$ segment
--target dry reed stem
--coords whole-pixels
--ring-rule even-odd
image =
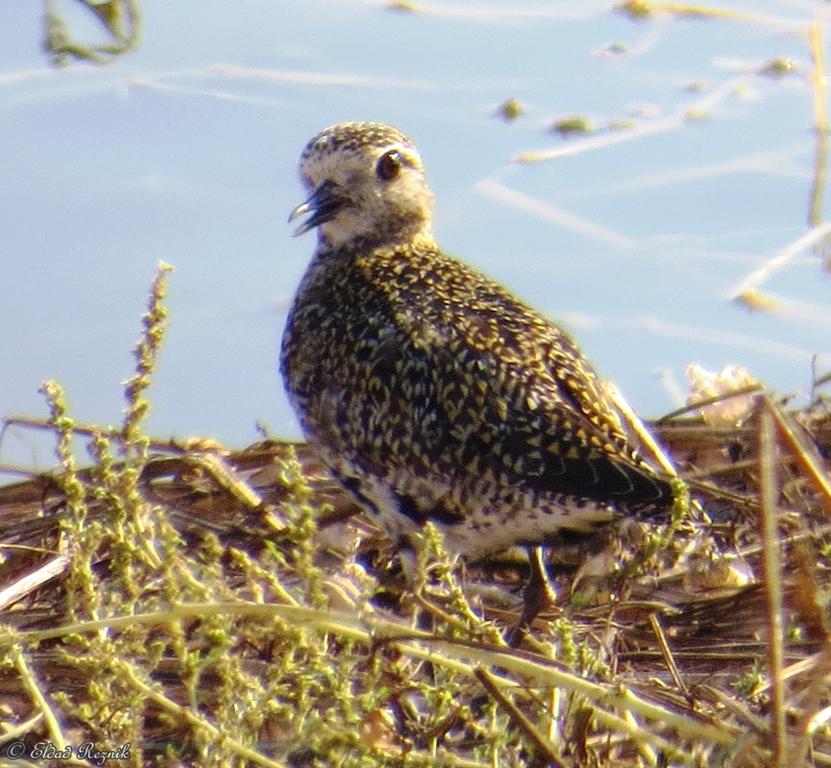
[[[0,611],[22,599],[47,582],[65,573],[69,563],[69,557],[65,554],[58,554],[43,564],[23,574],[9,585],[0,590]]]
[[[767,597],[769,638],[768,642],[769,676],[771,681],[772,703],[770,735],[774,764],[777,768],[788,768],[788,747],[786,721],[786,707],[784,683],[782,676],[784,652],[783,647],[783,608],[781,584],[781,570],[777,507],[776,454],[773,417],[764,400],[759,405],[759,463],[762,516],[762,531],[765,583]]]
[[[488,693],[508,715],[513,724],[527,735],[536,748],[538,752],[545,756],[552,768],[561,768],[566,765],[562,756],[556,748],[534,725],[522,712],[502,691],[494,682],[489,672],[481,666],[477,665],[473,668],[473,673]]]
[[[803,470],[817,487],[823,496],[826,513],[831,517],[831,484],[828,479],[827,473],[815,457],[815,452],[809,448],[791,418],[769,398],[764,398],[765,407],[771,415],[775,423],[779,433],[793,453],[795,459]]]
[[[681,676],[662,627],[660,621],[658,614],[650,612],[649,617],[650,624],[658,641],[660,650],[674,683],[681,693],[687,698],[691,698],[689,691]]]
[[[808,37],[813,70],[812,82],[814,113],[814,128],[816,140],[814,170],[810,199],[808,223],[814,227],[823,221],[823,200],[826,184],[828,149],[826,98],[826,79],[824,71],[824,56],[821,24],[816,22],[810,25]]]

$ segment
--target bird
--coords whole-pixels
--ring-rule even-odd
[[[515,545],[529,546],[532,556],[523,622],[528,625],[543,604],[548,582],[539,549],[573,533],[590,535],[613,520],[629,516],[652,518],[666,513],[673,503],[672,482],[644,461],[601,380],[569,334],[495,281],[440,248],[433,234],[434,200],[419,151],[411,139],[393,126],[370,122],[344,122],[325,129],[309,141],[300,155],[299,174],[308,196],[289,216],[289,222],[301,219],[295,237],[317,228],[317,247],[297,290],[282,337],[280,367],[287,394],[310,444],[340,483],[401,547],[412,549],[412,538],[429,520],[443,533],[446,549],[473,562]]]

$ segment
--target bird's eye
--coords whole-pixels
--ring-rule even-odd
[[[402,165],[402,158],[399,152],[395,150],[390,150],[380,157],[376,166],[376,174],[378,178],[384,181],[391,181],[399,175]]]

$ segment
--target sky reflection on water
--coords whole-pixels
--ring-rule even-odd
[[[37,388],[44,378],[60,379],[78,420],[117,424],[147,290],[159,259],[175,265],[169,301],[172,322],[154,387],[149,429],[157,437],[206,435],[238,448],[256,440],[258,421],[280,437],[298,435],[275,369],[286,307],[314,247],[313,235],[292,239],[286,214],[303,197],[295,165],[304,142],[324,126],[347,119],[390,121],[414,137],[422,152],[437,199],[436,232],[442,245],[513,288],[521,297],[568,325],[604,376],[614,379],[641,413],[656,416],[674,407],[690,361],[712,368],[738,363],[782,393],[810,388],[813,354],[821,372],[830,368],[828,273],[810,246],[786,254],[757,289],[777,300],[777,310],[753,313],[729,298],[756,270],[808,233],[817,158],[809,24],[828,34],[825,4],[722,3],[720,7],[752,13],[744,19],[694,20],[665,17],[635,23],[604,3],[423,3],[425,14],[392,13],[380,3],[284,0],[208,3],[145,1],[140,49],[108,67],[49,68],[40,49],[39,11],[28,3],[0,7],[0,173],[0,219],[4,240],[1,358],[0,412],[41,416],[47,411]],[[0,443],[0,462],[44,469],[51,461],[50,443],[14,427]],[[555,119],[584,115],[599,132],[565,140],[549,129]],[[513,96],[527,111],[510,125],[495,116],[497,106]],[[775,59],[791,62],[791,72],[775,78],[763,69]],[[549,159],[517,163],[527,153]]]

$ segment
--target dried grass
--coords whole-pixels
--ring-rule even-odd
[[[303,445],[269,440],[237,453],[207,441],[153,443],[142,432],[145,398],[165,326],[163,269],[154,285],[122,427],[108,430],[73,423],[57,383],[45,385],[52,418],[25,425],[55,432],[61,469],[0,489],[0,659],[0,755],[13,743],[71,745],[93,742],[101,752],[131,745],[120,765],[289,766],[787,766],[831,764],[831,648],[826,603],[829,586],[831,409],[821,396],[797,413],[761,394],[752,418],[741,427],[714,428],[685,413],[652,426],[708,516],[680,507],[675,524],[661,531],[636,526],[590,557],[577,574],[565,565],[556,570],[557,604],[537,619],[521,650],[507,648],[502,638],[519,613],[522,564],[511,560],[464,567],[448,560],[434,531],[426,531],[413,589],[391,564],[389,546]],[[80,437],[87,441],[93,464],[81,470],[70,446]]]

